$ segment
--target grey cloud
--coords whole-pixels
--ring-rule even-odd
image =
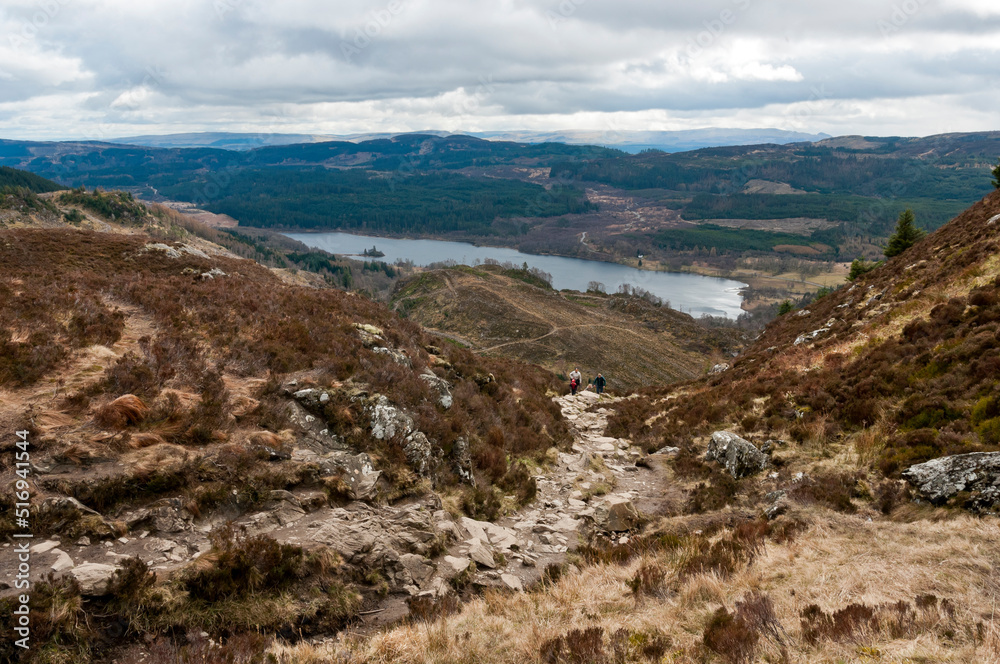
[[[76,101],[85,118],[98,117],[109,123],[156,122],[155,118],[205,125],[218,112],[245,123],[275,124],[265,110],[279,103],[301,108],[308,119],[311,104],[354,103],[359,113],[365,108],[401,109],[419,127],[421,112],[438,121],[448,110],[461,116],[482,116],[516,129],[523,115],[563,117],[580,112],[608,113],[654,111],[727,115],[817,99],[817,88],[830,100],[909,99],[968,95],[995,84],[994,66],[1000,49],[985,38],[1000,35],[1000,14],[980,16],[942,0],[841,0],[836,3],[748,0],[712,0],[700,3],[635,0],[573,0],[490,3],[453,0],[397,0],[399,11],[389,11],[389,1],[264,3],[247,0],[195,0],[133,4],[87,0],[45,0],[59,8],[37,31],[27,49],[14,50],[14,65],[0,66],[0,104],[93,93],[87,101]],[[79,62],[82,74],[70,80],[52,80],[33,74],[47,57],[49,63]],[[0,16],[0,26],[23,26],[42,6],[21,3]],[[13,122],[0,116],[0,133],[22,130],[29,117]],[[837,124],[839,118],[816,115],[813,122]],[[886,20],[892,29],[887,39],[882,34]],[[927,118],[928,133],[939,119]],[[929,48],[935,40],[950,46]]]

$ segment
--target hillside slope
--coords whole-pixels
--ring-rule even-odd
[[[187,628],[237,634],[257,628],[329,632],[384,595],[418,583],[403,564],[440,556],[452,536],[439,528],[453,522],[442,500],[456,513],[492,518],[530,498],[533,484],[524,467],[545,459],[549,449],[570,444],[566,425],[550,396],[557,386],[552,377],[532,367],[481,358],[440,341],[370,300],[343,291],[285,284],[269,269],[202,242],[169,240],[172,231],[138,205],[129,224],[113,233],[67,227],[0,229],[0,302],[0,429],[27,432],[32,535],[54,552],[37,554],[32,570],[34,661],[58,651],[82,661],[97,661],[116,645],[101,636],[126,621],[129,640]],[[384,526],[386,539],[370,555],[341,559],[342,540],[296,542],[314,531],[293,532],[280,542],[263,535],[311,514],[315,522],[346,524],[343,505]],[[14,521],[15,454],[23,452],[12,433],[3,439],[0,534],[6,539],[25,526]],[[0,615],[11,620],[15,558],[0,558]],[[158,595],[141,609],[132,590],[150,587],[150,567],[156,568]],[[95,206],[125,204],[126,198],[86,198]],[[12,641],[4,640],[2,658],[13,656]],[[50,568],[63,579],[43,581]],[[65,599],[72,608],[50,614]]]
[[[1000,194],[994,193],[918,244],[869,274],[800,310],[779,318],[721,377],[682,388],[682,396],[663,402],[673,388],[648,391],[646,399],[631,406],[634,412],[623,412],[613,425],[653,446],[688,439],[691,433],[725,425],[757,437],[808,439],[868,446],[882,473],[893,477],[909,465],[947,454],[996,449],[1000,441],[998,379],[1000,356]]]
[[[737,330],[707,330],[688,315],[647,301],[639,297],[555,292],[544,282],[523,271],[494,265],[484,265],[473,268],[462,266],[424,272],[398,284],[392,299],[393,307],[424,327],[452,336],[486,356],[507,357],[540,365],[565,376],[577,366],[588,379],[603,372],[612,391],[627,392],[649,384],[677,382],[701,375],[714,364],[729,358],[743,343]]]

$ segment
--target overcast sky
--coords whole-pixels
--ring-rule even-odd
[[[1,0],[0,5],[0,138],[45,139],[91,138],[198,131],[344,133],[433,129],[460,131],[588,129],[601,131],[771,127],[828,134],[915,135],[1000,129],[1000,0],[711,0],[351,0]]]

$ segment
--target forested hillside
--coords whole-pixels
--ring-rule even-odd
[[[684,219],[774,219],[807,217],[845,223],[844,232],[864,232],[874,235],[886,233],[900,208],[912,208],[926,228],[937,228],[990,190],[985,168],[1000,152],[1000,132],[939,136],[920,139],[858,137],[858,141],[834,139],[817,143],[711,148],[672,155],[650,150],[642,154],[554,165],[551,176],[569,181],[598,182],[627,190],[642,196],[679,200]],[[750,180],[787,184],[798,193],[744,193]]]
[[[27,171],[4,166],[0,168],[0,190],[21,188],[29,190],[35,193],[42,193],[56,191],[66,188],[57,183]]]
[[[490,225],[497,219],[516,217],[548,217],[594,210],[597,206],[587,201],[580,189],[567,186],[547,190],[540,185],[505,179],[479,179],[446,172],[412,175],[397,175],[365,170],[311,169],[240,170],[232,175],[226,188],[206,208],[239,219],[242,225],[266,228],[303,229],[363,229],[369,232],[427,234],[461,231],[479,235],[490,235],[496,232]],[[211,183],[210,176],[194,176],[192,180],[161,189],[164,194],[182,200],[196,200]]]

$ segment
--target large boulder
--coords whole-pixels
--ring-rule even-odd
[[[597,527],[604,531],[611,532],[620,532],[630,530],[640,525],[642,518],[630,499],[617,495],[612,495],[595,508],[594,521]]]
[[[980,508],[987,508],[1000,504],[1000,451],[989,453],[974,453],[944,457],[912,466],[901,474],[914,488],[919,496],[935,504],[942,504],[962,492],[970,494],[967,504]]]
[[[731,432],[725,431],[718,431],[712,435],[705,458],[709,461],[713,460],[723,465],[733,477],[739,479],[762,471],[768,465],[768,457],[748,441]]]

